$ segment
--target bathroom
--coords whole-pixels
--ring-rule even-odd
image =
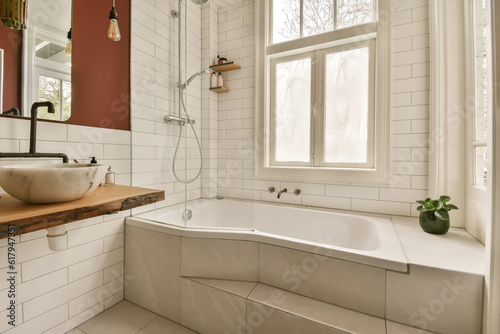
[[[87,87],[79,96],[75,75],[78,59],[72,59],[72,115],[67,123],[38,121],[37,152],[60,152],[85,164],[92,157],[114,169],[116,184],[164,191],[166,200],[119,212],[66,223],[67,248],[55,252],[48,247],[46,228],[15,236],[17,283],[15,327],[9,323],[8,241],[0,239],[0,294],[5,310],[1,312],[0,333],[360,333],[412,334],[417,333],[500,333],[500,268],[491,260],[500,254],[500,230],[494,228],[497,214],[495,146],[497,123],[489,105],[487,139],[467,144],[466,96],[470,96],[471,36],[467,36],[473,6],[483,1],[398,0],[358,1],[378,7],[377,24],[365,23],[363,34],[377,41],[376,103],[379,107],[371,123],[377,125],[373,160],[379,172],[366,181],[363,175],[343,174],[332,176],[302,174],[301,168],[278,175],[264,168],[267,137],[264,122],[268,88],[263,68],[277,57],[264,52],[282,52],[277,46],[265,48],[267,0],[212,0],[201,5],[189,0],[115,0],[115,6],[122,35],[120,41],[110,41],[106,35],[112,1],[93,0],[90,12],[83,14],[82,2],[73,4],[74,51],[77,55],[77,23],[86,26],[87,50],[93,45],[102,48],[94,56],[106,66],[83,70],[85,79],[110,69],[109,80],[89,81],[101,88]],[[353,224],[365,218],[380,222],[386,229],[379,246],[323,247],[317,241],[328,239],[329,233],[313,233],[314,218],[331,214],[352,217]],[[445,194],[460,208],[450,213],[452,229],[444,236],[424,233],[418,224],[417,200]],[[218,55],[236,63],[242,68],[222,73],[225,94],[211,91],[211,73],[196,75],[185,90],[184,102],[200,142],[202,157],[190,123],[165,123],[166,115],[186,117],[179,100],[178,83],[215,64]],[[30,120],[6,115],[0,117],[0,152],[21,153],[29,151]],[[471,145],[479,146],[488,144],[487,188],[468,187],[471,161],[467,158]],[[20,75],[13,86],[4,75],[3,111],[8,109],[6,91],[15,87],[22,92]],[[70,1],[27,0],[40,3],[45,14]],[[35,163],[34,159],[2,158],[0,166]],[[311,234],[309,242],[298,242],[291,221],[305,214],[296,231],[302,237]],[[361,239],[368,239],[371,229],[360,223]],[[222,220],[228,224],[214,231],[210,221]],[[180,13],[182,27],[179,40],[179,21],[171,11]],[[286,237],[275,239],[274,225]],[[497,91],[488,96],[495,104]],[[4,53],[4,69],[10,65]],[[27,19],[35,18],[37,12],[30,12]],[[172,221],[162,221],[170,212]],[[499,11],[491,2],[491,13]],[[282,3],[307,3],[299,0]],[[187,209],[193,217],[186,219]]]

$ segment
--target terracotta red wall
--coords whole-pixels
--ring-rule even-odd
[[[130,54],[130,0],[116,0],[116,7],[122,40],[116,43],[107,37],[109,22],[109,15],[112,5],[112,0],[73,0],[73,28],[72,32],[73,40],[72,71],[72,111],[71,118],[65,123],[126,130],[130,130],[130,68],[129,64]]]
[[[0,24],[0,49],[4,49],[4,81],[3,102],[3,106],[0,106],[0,112],[16,107],[20,110],[21,104],[21,82],[22,50],[22,31],[18,31],[7,28]]]

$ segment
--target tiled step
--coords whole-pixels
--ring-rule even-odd
[[[256,334],[279,333],[296,333],[339,334],[343,333],[386,334],[385,320],[332,305],[277,288],[259,283],[197,278],[182,278],[181,287],[181,324],[202,333],[252,333]]]
[[[248,315],[252,314],[249,309],[260,310],[274,311],[274,315],[264,322],[279,322],[279,328],[291,327],[292,324],[286,319],[295,317],[303,320],[335,329],[332,333],[386,334],[385,321],[382,319],[360,313],[336,306],[300,295],[263,284],[258,284],[248,298],[249,304]],[[294,323],[300,324],[300,321],[295,320]]]

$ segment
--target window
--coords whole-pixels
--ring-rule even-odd
[[[69,119],[71,112],[71,82],[63,79],[60,77],[53,77],[58,75],[55,73],[50,73],[47,75],[40,74],[38,77],[38,94],[39,96],[38,101],[51,101],[54,105],[55,113],[53,114],[48,113],[47,108],[41,108],[38,117],[44,119],[62,121]]]
[[[387,51],[387,28],[378,22],[379,13],[385,10],[385,0],[268,0],[257,4],[258,19],[257,80],[259,88],[257,93],[259,152],[256,161],[257,176],[285,178],[344,180],[347,176],[353,181],[388,182],[387,159],[387,97],[388,93],[387,74],[389,55]]]
[[[487,117],[489,102],[491,92],[488,75],[489,71],[488,47],[487,22],[487,10],[485,0],[473,0],[474,8],[474,78],[474,92],[475,99],[473,137],[472,143],[473,151],[474,170],[473,185],[480,188],[486,189],[487,181],[487,140],[488,136],[487,129]]]

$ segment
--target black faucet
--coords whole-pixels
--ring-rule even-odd
[[[48,101],[38,102],[33,103],[31,110],[30,139],[30,148],[29,153],[0,153],[0,158],[58,158],[62,158],[64,163],[68,163],[69,159],[67,155],[63,153],[37,153],[36,150],[37,123],[37,115],[39,107],[47,107],[49,113],[55,113],[55,111],[53,103]]]
[[[20,112],[16,107],[12,108],[8,110],[3,112],[2,115],[6,115],[21,116]]]
[[[286,193],[287,192],[287,188],[286,188],[282,189],[282,190],[278,192],[277,198],[279,199],[280,198],[282,193]]]

